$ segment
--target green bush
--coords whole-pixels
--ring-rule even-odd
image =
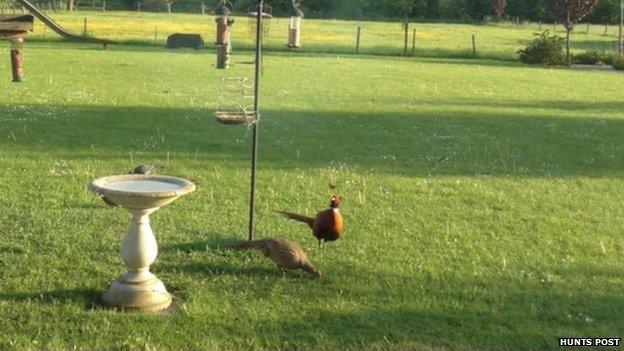
[[[597,51],[589,51],[574,55],[573,60],[574,63],[579,64],[593,65],[597,64],[602,63],[609,65],[613,64],[615,57],[612,53],[601,52]]]
[[[550,31],[548,29],[542,33],[535,33],[536,38],[532,41],[528,42],[526,48],[518,51],[520,61],[530,64],[559,65],[564,63],[564,59],[563,46],[564,38],[554,35],[550,35]]]
[[[620,59],[615,59],[612,64],[612,67],[617,70],[624,70],[624,60]]]

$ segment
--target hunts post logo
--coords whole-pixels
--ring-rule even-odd
[[[607,346],[616,347],[620,345],[621,338],[559,338],[559,346]]]

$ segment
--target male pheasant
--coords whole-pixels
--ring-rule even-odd
[[[292,269],[301,269],[315,277],[319,277],[322,275],[309,260],[303,250],[295,243],[284,238],[274,237],[276,238],[270,238],[235,244],[230,247],[237,249],[256,249],[262,251],[265,255],[275,262],[279,268]]]
[[[339,195],[334,195],[331,199],[330,208],[318,212],[315,218],[305,216],[293,213],[280,211],[275,211],[288,218],[305,223],[309,225],[318,241],[319,247],[324,247],[326,241],[334,241],[340,238],[343,234],[343,219],[339,211],[340,199]]]

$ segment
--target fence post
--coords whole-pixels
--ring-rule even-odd
[[[414,56],[415,56],[416,38],[416,30],[414,27],[412,37],[412,48],[411,55]]]
[[[361,26],[358,26],[356,38],[356,54],[359,54],[360,49],[361,31]]]
[[[409,33],[408,35],[409,27],[409,23],[406,21],[404,24],[404,49],[403,56],[405,56],[405,58],[408,54],[408,43]]]
[[[84,27],[83,32],[84,36],[87,36],[88,31],[87,30],[87,19],[85,16],[84,21]]]
[[[477,57],[475,56],[477,56],[476,45],[476,41],[475,36],[476,35],[472,34],[472,40],[473,56]]]

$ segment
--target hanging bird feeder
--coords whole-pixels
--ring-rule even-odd
[[[215,20],[217,29],[216,32],[217,64],[217,69],[226,69],[229,65],[229,58],[232,50],[231,39],[231,28],[234,22],[234,18],[230,16],[232,13],[230,9],[225,6],[226,0],[220,0],[220,6],[215,9]]]
[[[288,48],[295,49],[300,47],[300,28],[301,20],[304,15],[303,11],[299,8],[299,4],[297,0],[292,0],[292,8],[290,14],[289,35]]]
[[[263,34],[265,33],[264,20],[272,18],[270,14],[263,12],[264,6],[264,0],[257,0],[257,10],[249,15],[255,15],[255,49],[254,72],[253,97],[253,105],[252,110],[242,109],[242,111],[233,113],[225,111],[216,112],[217,121],[224,124],[245,124],[250,125],[252,129],[251,172],[249,212],[248,235],[249,241],[253,240],[255,233],[254,221],[255,215],[255,194],[257,166],[260,113],[259,102],[259,92],[261,72]]]
[[[0,39],[11,40],[11,48],[10,53],[13,81],[14,82],[20,82],[24,81],[24,61],[23,48],[24,38],[28,32],[33,30],[34,17],[31,15],[0,15]]]
[[[261,28],[263,36],[268,34],[270,29],[270,20],[273,18],[270,12],[270,10],[265,8],[266,12],[261,12],[262,16],[261,17],[262,19],[260,28]],[[249,25],[249,31],[251,35],[256,36],[256,31],[258,27],[257,22],[259,17],[257,11],[248,11]]]

